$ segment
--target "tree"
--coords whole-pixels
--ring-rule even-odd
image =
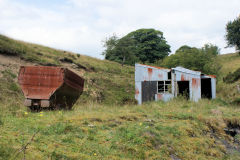
[[[233,21],[228,22],[226,26],[226,32],[227,32],[225,37],[227,41],[228,46],[226,47],[236,47],[237,51],[239,51],[240,47],[240,16]],[[240,55],[240,52],[239,53]]]
[[[158,60],[163,58],[169,55],[170,51],[170,47],[164,37],[162,32],[154,29],[140,29],[135,31],[134,31],[125,36],[135,40],[136,42],[135,48],[136,50],[136,57],[138,57],[140,61],[144,63],[146,62],[153,63]]]
[[[102,55],[105,55],[105,59],[111,59],[111,57],[114,53],[115,48],[117,44],[118,38],[114,33],[113,36],[112,36],[108,38],[107,37],[105,41],[104,42],[103,40],[104,44],[103,46],[106,48],[103,52]]]
[[[210,44],[205,44],[204,47],[200,48],[192,47],[184,45],[177,50],[176,50],[175,54],[169,56],[164,59],[161,65],[170,68],[180,66],[190,69],[200,71],[207,74],[213,74],[218,75],[218,73],[221,67],[216,58],[216,55],[219,54],[219,49],[217,46]]]
[[[206,53],[204,54],[218,55],[220,54],[220,48],[218,46],[208,43],[209,44],[206,44],[201,48],[202,52]]]
[[[109,38],[104,41],[104,47],[106,48],[103,53],[104,56],[105,54],[105,59],[106,59],[120,63],[123,65],[123,64],[127,64],[132,65],[138,60],[135,55],[135,51],[134,46],[135,43],[133,39],[130,39],[127,37],[119,39],[116,35],[113,35],[113,36]]]
[[[135,31],[134,31],[119,39],[115,36],[115,35],[109,38],[104,41],[104,47],[106,48],[103,53],[104,56],[105,54],[105,59],[111,60],[113,61],[120,62],[123,64],[129,64],[133,65],[136,62],[149,63],[153,63],[160,59],[162,59],[168,55],[170,51],[170,47],[164,37],[162,32],[157,30],[151,29],[140,29]]]

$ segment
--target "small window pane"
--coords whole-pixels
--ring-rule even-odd
[[[171,83],[171,81],[165,81],[166,86],[167,85],[170,85]]]
[[[158,90],[159,94],[160,92],[164,92],[164,81],[158,81]]]
[[[164,85],[164,81],[158,81],[158,85]]]

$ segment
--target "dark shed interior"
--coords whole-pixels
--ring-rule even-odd
[[[190,93],[189,86],[189,81],[179,81],[177,82],[178,86],[178,94],[183,96],[187,98],[188,100],[189,98]]]
[[[211,82],[211,78],[205,78],[201,79],[201,96],[202,98],[206,98],[211,99],[212,97],[212,93]]]

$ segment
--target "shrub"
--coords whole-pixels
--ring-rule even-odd
[[[235,72],[231,73],[231,72],[225,77],[223,79],[224,82],[227,83],[233,83],[240,79],[240,68],[238,68]]]

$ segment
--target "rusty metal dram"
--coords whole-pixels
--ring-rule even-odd
[[[79,76],[75,73],[66,68],[57,67],[43,66],[21,66],[19,71],[18,80],[21,87],[23,93],[26,99],[23,105],[30,106],[34,106],[49,107],[50,105],[57,106],[71,106],[81,94],[83,90],[84,84],[84,79]]]

